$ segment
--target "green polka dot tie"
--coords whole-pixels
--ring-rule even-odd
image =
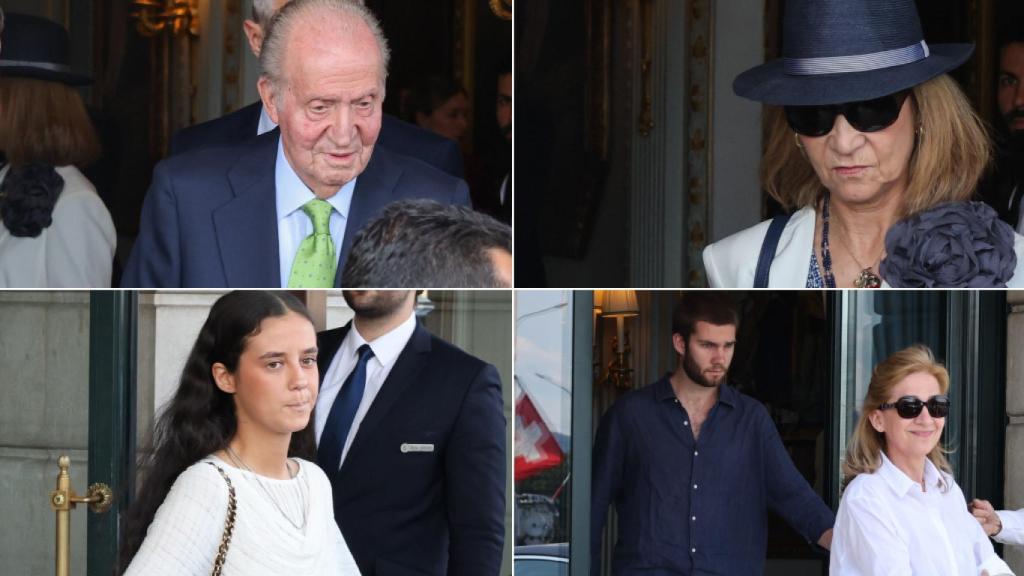
[[[330,233],[329,222],[333,207],[324,200],[312,199],[301,208],[310,217],[315,231],[301,242],[292,265],[288,284],[288,288],[326,288],[333,287],[337,262],[335,247]]]

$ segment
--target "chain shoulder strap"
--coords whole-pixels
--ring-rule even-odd
[[[222,468],[211,462],[206,462],[210,465],[216,468],[227,484],[229,499],[225,524],[217,556],[213,567],[212,576],[220,576],[225,562],[227,553],[233,533],[235,524],[237,503],[235,490],[231,481],[226,473]]]

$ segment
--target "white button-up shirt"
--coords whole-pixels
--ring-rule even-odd
[[[859,474],[847,487],[841,501],[835,525],[830,558],[830,574],[848,576],[888,575],[893,576],[979,576],[984,569],[991,576],[1013,573],[1005,562],[996,555],[990,542],[977,521],[968,510],[964,495],[951,476],[940,472],[930,461],[926,461],[924,475],[926,491],[894,465],[883,453],[881,467],[872,474]]]
[[[374,355],[367,363],[366,383],[363,396],[344,444],[339,466],[343,463],[360,425],[395,364],[402,351],[406,346],[416,328],[416,316],[411,312],[409,317],[400,325],[389,332],[368,343]],[[318,445],[331,408],[343,384],[355,367],[358,360],[358,348],[367,342],[359,333],[354,322],[346,335],[326,372],[317,401],[315,428]]]
[[[1024,509],[1015,511],[1005,510],[996,511],[1002,525],[1002,529],[993,538],[1000,543],[1014,545],[1024,545]]]

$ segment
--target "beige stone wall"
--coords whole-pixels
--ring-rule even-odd
[[[89,292],[55,293],[2,291],[0,295],[0,509],[7,520],[0,525],[0,574],[50,574],[54,572],[55,516],[49,505],[49,491],[55,487],[58,456],[66,454],[71,457],[72,487],[80,492],[85,490],[87,478],[88,418]],[[72,539],[71,574],[80,576],[85,574],[86,510],[80,507],[72,512],[71,535]]]
[[[1008,320],[1007,347],[1007,385],[1006,408],[1009,421],[1006,437],[1006,453],[1004,506],[1010,509],[1024,508],[1024,353],[1024,291],[1007,291],[1007,299],[1012,309]],[[1004,546],[1004,557],[1017,574],[1024,573],[1024,546]]]

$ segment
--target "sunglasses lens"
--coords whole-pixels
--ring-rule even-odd
[[[827,134],[832,130],[837,115],[842,114],[853,127],[861,132],[874,132],[887,128],[898,119],[903,104],[910,91],[903,91],[877,99],[850,103],[840,105],[800,106],[785,106],[786,121],[794,131],[804,136],[817,137]]]
[[[903,92],[877,99],[848,104],[843,114],[854,128],[862,132],[875,132],[886,128],[894,123],[898,118],[902,105],[907,93]]]
[[[788,124],[797,133],[805,136],[816,137],[823,136],[832,130],[838,110],[837,106],[785,106],[785,112]]]
[[[916,398],[902,398],[896,402],[896,408],[899,416],[904,419],[909,419],[916,418],[921,412],[925,404]]]
[[[949,411],[950,405],[949,398],[942,396],[931,398],[927,403],[927,405],[929,412],[933,418],[943,418],[947,416]]]

